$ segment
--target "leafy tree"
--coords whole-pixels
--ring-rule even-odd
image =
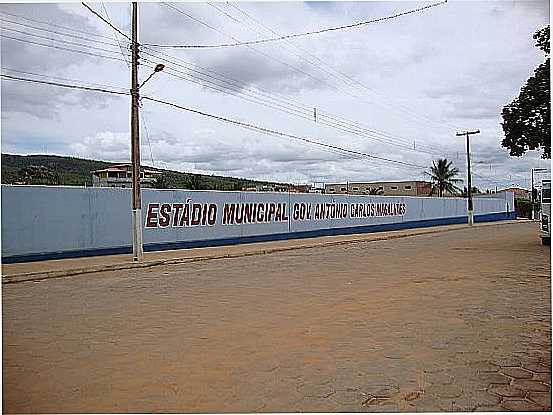
[[[375,188],[370,188],[368,191],[368,195],[382,195],[384,193],[383,190]]]
[[[536,41],[536,46],[546,53],[546,60],[534,70],[534,74],[521,89],[519,96],[503,108],[502,114],[503,120],[502,126],[505,136],[502,142],[502,146],[508,148],[511,156],[521,156],[528,150],[543,149],[542,158],[551,158],[551,146],[550,83],[550,29],[549,25],[534,33],[533,37]]]
[[[18,174],[17,182],[28,185],[57,185],[61,184],[60,177],[58,173],[44,166],[38,166],[32,165],[19,169]]]
[[[452,161],[448,161],[447,159],[438,159],[436,163],[434,160],[429,172],[424,173],[431,177],[432,185],[430,195],[434,194],[437,189],[438,195],[441,198],[445,192],[452,194],[459,192],[460,190],[455,184],[463,181],[455,177],[459,174],[459,170],[452,166]]]
[[[163,173],[162,172],[155,180],[155,181],[152,186],[157,189],[168,189],[173,188],[173,187],[167,175]]]
[[[201,182],[200,175],[194,174],[188,174],[187,177],[186,183],[186,187],[191,190],[201,190],[203,187]]]

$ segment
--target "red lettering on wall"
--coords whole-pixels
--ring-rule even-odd
[[[152,203],[148,205],[148,207],[146,221],[145,227],[148,228],[153,228],[157,227],[157,215],[159,207],[159,203]]]

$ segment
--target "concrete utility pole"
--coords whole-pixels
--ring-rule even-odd
[[[468,215],[468,225],[472,227],[474,222],[473,205],[471,188],[472,186],[471,181],[470,158],[470,154],[469,135],[478,134],[480,133],[480,130],[473,131],[468,131],[464,132],[456,133],[456,136],[466,136],[467,160],[467,187],[468,207],[467,211]]]
[[[139,97],[138,74],[138,39],[137,41],[138,9],[137,2],[132,2],[132,23],[131,48],[132,56],[131,79],[131,118],[130,122],[131,132],[131,149],[132,171],[132,224],[133,246],[133,261],[141,262],[143,255],[142,230],[141,200],[140,177],[140,149],[139,126]]]

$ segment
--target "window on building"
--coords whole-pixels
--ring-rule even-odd
[[[346,187],[343,187],[339,190],[343,191],[347,191]]]
[[[117,176],[117,172],[115,172],[109,171],[108,174],[108,178],[116,178]]]
[[[335,192],[335,188],[330,188],[327,190],[331,193]]]
[[[398,190],[398,186],[391,186],[391,190]]]
[[[353,191],[359,191],[359,188],[357,187],[353,187]]]
[[[408,185],[407,184],[404,188],[406,189],[404,190],[411,190],[412,188],[412,186]]]

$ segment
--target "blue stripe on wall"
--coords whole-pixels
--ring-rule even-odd
[[[247,243],[273,241],[304,238],[310,238],[322,236],[329,236],[379,232],[397,230],[467,223],[467,216],[446,218],[375,225],[369,225],[341,228],[332,228],[298,232],[249,236],[223,239],[154,243],[144,244],[144,251],[150,252],[157,251],[204,247],[211,247]],[[127,254],[132,253],[132,246],[120,246],[122,247],[101,248],[20,255],[2,257],[3,264],[48,260],[106,255]],[[485,222],[516,219],[516,212],[502,212],[475,216],[475,222]]]

